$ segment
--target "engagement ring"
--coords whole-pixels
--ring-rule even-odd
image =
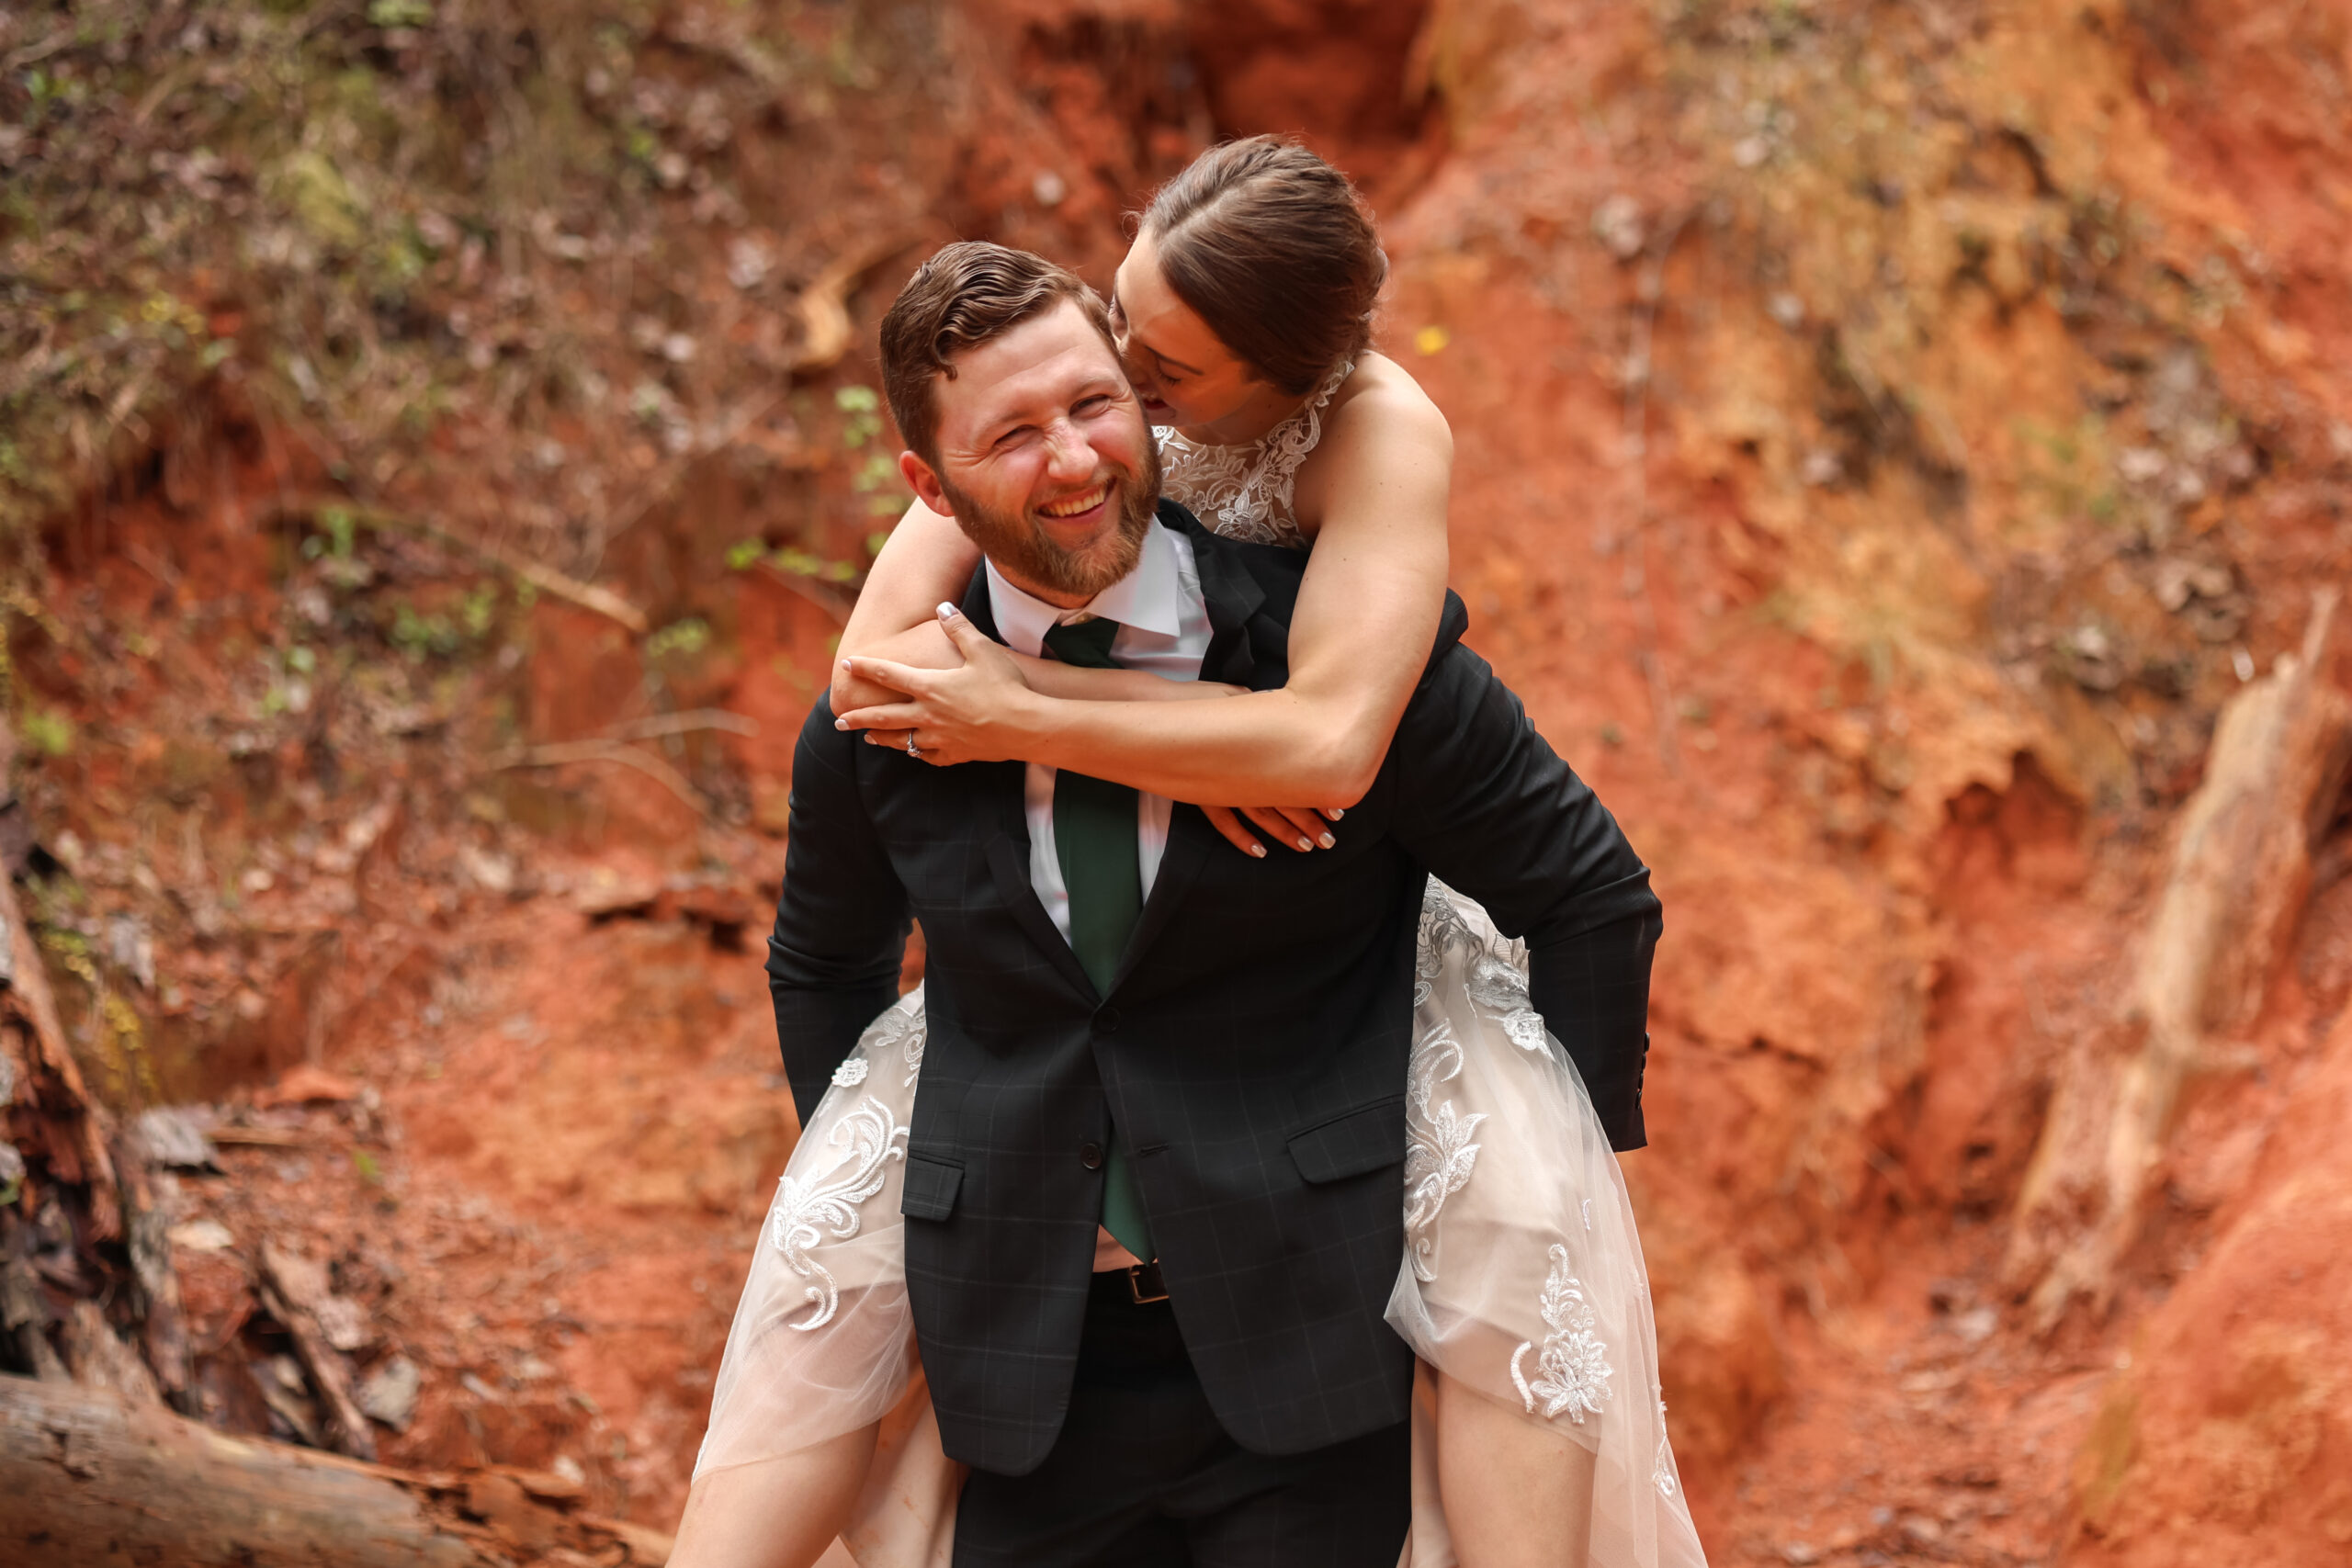
[[[922,753],[914,739],[910,735],[906,740],[905,747],[907,753],[911,757],[921,758]]]

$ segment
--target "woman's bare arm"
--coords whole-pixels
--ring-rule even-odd
[[[941,514],[918,500],[912,502],[875,558],[839,640],[842,655],[871,655],[932,668],[954,662],[944,637],[930,645],[913,633],[923,630],[936,638],[933,610],[941,601],[959,602],[981,555],[952,516]],[[837,663],[831,692],[834,712],[848,711],[853,694],[848,678]],[[927,660],[920,656],[931,646],[939,657]]]
[[[853,727],[899,730],[915,722],[960,757],[982,760],[1019,757],[1191,801],[1253,800],[1282,807],[1346,806],[1368,789],[1435,638],[1447,564],[1445,513],[1452,455],[1451,434],[1435,406],[1399,372],[1385,385],[1368,389],[1334,412],[1324,439],[1320,525],[1292,624],[1290,680],[1283,689],[1210,702],[1139,706],[1131,703],[1054,700],[988,677],[975,662],[949,671],[880,667],[880,681],[915,702],[843,712]]]
[[[955,521],[915,501],[880,550],[839,640],[842,656],[867,656],[924,669],[952,668],[960,661],[934,621],[938,603],[960,601],[981,556]],[[1138,671],[1088,670],[1015,654],[1023,682],[1040,694],[1057,699],[1106,701],[1167,701],[1225,694],[1227,689],[1213,684],[1204,690]],[[893,700],[895,694],[855,678],[837,664],[831,688],[835,711]]]

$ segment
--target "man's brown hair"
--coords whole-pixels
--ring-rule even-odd
[[[1212,147],[1157,192],[1141,222],[1157,243],[1159,265],[1173,291],[1258,378],[1290,396],[1305,396],[1340,364],[1359,357],[1369,344],[1371,313],[1388,270],[1371,212],[1345,175],[1298,141],[1262,134]]]
[[[938,412],[933,382],[956,376],[953,356],[985,344],[1066,299],[1077,302],[1109,344],[1111,337],[1106,308],[1099,296],[1074,274],[1033,254],[983,242],[957,242],[943,247],[917,269],[886,315],[880,328],[884,391],[892,415],[909,448],[936,468]]]

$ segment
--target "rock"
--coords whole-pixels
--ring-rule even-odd
[[[542,1471],[503,1466],[497,1467],[497,1472],[514,1480],[531,1496],[546,1501],[569,1504],[579,1500],[585,1495],[585,1477],[576,1462],[565,1457],[559,1459],[553,1468]]]
[[[457,850],[457,858],[463,872],[473,884],[486,891],[500,895],[511,894],[515,887],[516,874],[514,862],[507,856],[469,841],[461,841]]]
[[[323,1337],[334,1348],[348,1353],[361,1349],[375,1342],[377,1336],[360,1307],[347,1297],[333,1294],[320,1296],[311,1305]]]
[[[554,1520],[533,1505],[524,1486],[510,1474],[493,1472],[472,1476],[466,1482],[464,1511],[486,1523],[499,1535],[520,1545],[543,1550],[553,1545],[558,1538]]]
[[[134,1124],[136,1135],[150,1159],[156,1165],[174,1170],[216,1171],[220,1168],[217,1151],[197,1114],[182,1107],[158,1107],[143,1112]]]
[[[234,1235],[219,1220],[201,1218],[173,1226],[167,1234],[173,1247],[193,1252],[214,1252],[226,1250],[234,1246]]]
[[[254,1103],[263,1109],[322,1102],[345,1103],[358,1098],[361,1086],[355,1080],[307,1063],[289,1068],[276,1083],[256,1092]]]
[[[413,1417],[422,1385],[422,1373],[415,1364],[404,1356],[396,1356],[365,1379],[356,1396],[363,1414],[398,1433],[406,1431]]]
[[[1618,193],[1604,199],[1595,210],[1592,220],[1593,233],[1619,261],[1630,261],[1641,253],[1646,242],[1645,223],[1638,202],[1627,194]]]
[[[592,920],[649,915],[663,890],[661,883],[654,878],[625,876],[601,864],[574,894],[572,901],[576,910]]]

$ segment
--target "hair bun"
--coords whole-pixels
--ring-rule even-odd
[[[1156,242],[1159,265],[1173,291],[1258,378],[1290,395],[1306,396],[1338,364],[1358,357],[1370,344],[1372,315],[1389,269],[1370,209],[1345,175],[1295,139],[1261,134],[1208,149],[1156,193],[1141,222]]]

